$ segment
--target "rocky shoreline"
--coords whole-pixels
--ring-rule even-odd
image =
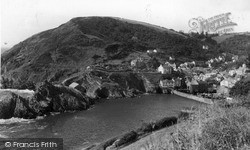
[[[8,119],[14,117],[28,119],[36,118],[38,116],[42,116],[47,115],[52,112],[61,112],[75,110],[86,110],[93,102],[89,98],[82,94],[78,91],[68,87],[61,85],[53,85],[46,81],[33,93],[35,94],[30,94],[26,92],[11,91],[1,90],[0,93],[0,119]]]
[[[128,97],[134,97],[144,93],[156,93],[157,85],[149,82],[145,82],[145,78],[143,78],[140,74],[131,72],[113,72],[95,71],[91,71],[91,72],[76,76],[72,78],[72,77],[59,84],[55,84],[46,80],[38,85],[37,86],[35,91],[28,91],[19,92],[19,90],[4,90],[4,89],[0,91],[0,119],[7,119],[13,117],[29,119],[34,118],[38,116],[48,115],[52,112],[62,112],[76,110],[84,110],[89,109],[90,105],[94,104],[96,100],[101,98],[108,99]],[[72,87],[71,84],[74,83],[78,85],[77,87]],[[151,84],[150,86],[147,84]]]
[[[135,73],[131,71],[125,72],[112,72],[96,70],[90,72],[68,78],[61,83],[60,84],[56,84],[46,80],[38,85],[35,91],[9,89],[11,90],[4,89],[0,90],[0,119],[8,119],[12,117],[22,118],[27,119],[36,118],[37,116],[41,116],[48,115],[52,112],[79,111],[88,109],[92,105],[97,101],[95,100],[102,98],[107,99],[111,99],[129,97],[134,97],[146,93],[162,93],[163,91],[159,86],[157,81],[160,81],[159,75],[155,74],[151,74],[146,76],[141,73]],[[154,81],[148,79],[153,77]],[[188,98],[193,95],[185,94],[190,96],[186,98]],[[73,83],[76,86],[72,86]]]
[[[153,83],[150,81],[142,74],[130,72],[107,72],[93,71],[89,73],[69,78],[60,84],[54,84],[46,80],[39,85],[36,89],[36,91],[22,90],[5,90],[7,89],[0,90],[0,119],[8,119],[12,117],[30,119],[39,116],[49,115],[53,112],[78,111],[85,110],[95,103],[97,99],[103,98],[107,99],[127,97],[134,97],[146,93],[160,93],[162,92],[157,83]],[[166,117],[154,122],[152,122],[145,124],[136,130],[130,131],[110,139],[98,145],[93,145],[88,148],[90,150],[96,150],[115,149],[123,147],[140,139],[155,131],[157,131],[163,128],[171,126],[177,123],[177,117]],[[73,82],[76,86],[72,87]]]

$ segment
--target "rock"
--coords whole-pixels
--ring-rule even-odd
[[[34,96],[30,98],[30,97],[25,98],[10,91],[0,91],[0,118],[6,119],[11,117],[26,118],[34,118],[37,116],[48,114],[51,112],[63,112],[69,110],[73,111],[74,110],[84,110],[88,108],[91,103],[88,97],[82,94],[76,89],[71,88],[61,85],[53,85],[46,81],[40,85],[34,94]]]
[[[103,87],[98,89],[97,88],[96,93],[99,98],[108,98],[110,94],[108,93],[110,93],[108,89],[109,88]]]
[[[42,113],[50,112],[52,111],[56,112],[60,112],[68,110],[84,110],[88,108],[90,104],[89,98],[85,96],[79,91],[76,89],[72,88],[62,85],[52,85],[52,84],[48,82],[44,82],[38,89],[35,94],[34,97],[35,100],[41,103],[42,102],[46,104],[44,106],[40,104],[40,109],[43,110]]]
[[[1,96],[0,99],[1,99],[0,104],[0,119],[8,119],[12,117],[25,118],[34,118],[37,116],[37,112],[31,107],[29,103],[29,99],[26,99],[12,92],[1,92],[0,95]]]
[[[56,110],[60,111],[61,108],[63,108],[63,110],[72,110],[70,111],[77,110],[84,110],[88,108],[88,106],[84,101],[80,101],[76,99],[78,98],[72,96],[68,94],[64,94],[64,93],[60,95],[60,102],[58,102],[58,107],[59,106],[57,109],[54,109],[56,112]],[[54,105],[57,105],[55,102],[54,101]]]
[[[15,110],[13,116],[13,117],[22,118],[30,119],[32,118],[36,118],[38,113],[36,111],[30,104],[30,100],[17,95],[14,95],[14,96],[16,99],[16,105]]]
[[[16,102],[16,100],[13,93],[11,92],[1,92],[0,95],[0,119],[7,119],[12,117],[14,113]]]

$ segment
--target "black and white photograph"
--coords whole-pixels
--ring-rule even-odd
[[[0,150],[250,150],[250,0],[244,0],[0,0],[0,7],[1,11],[0,24],[1,41],[0,86]]]

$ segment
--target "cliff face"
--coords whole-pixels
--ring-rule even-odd
[[[51,112],[62,112],[72,110],[84,110],[88,108],[91,103],[88,97],[84,96],[80,91],[65,86],[59,85],[53,85],[48,82],[44,82],[36,91],[32,97],[26,98],[19,95],[13,92],[9,91],[1,92],[0,95],[0,119],[7,119],[12,117],[25,118],[34,118],[38,116],[42,116],[50,113]]]
[[[0,113],[0,119],[7,119],[12,117],[27,118],[33,118],[37,116],[37,114],[34,109],[30,108],[30,106],[28,102],[28,99],[26,99],[20,96],[19,95],[9,91],[3,91],[5,92],[0,92]]]
[[[9,91],[1,92],[0,95],[0,120],[1,118],[5,119],[13,117],[26,118],[35,118],[36,116],[40,116],[48,114],[51,112],[60,112],[76,110],[84,110],[88,108],[92,104],[95,102],[95,99],[104,98],[108,99],[115,98],[129,97],[133,97],[146,92],[152,92],[157,90],[151,87],[152,91],[147,91],[148,83],[144,83],[145,77],[144,78],[139,74],[131,72],[110,72],[95,70],[87,73],[70,78],[61,84],[53,84],[47,81],[46,81],[39,85],[33,95],[26,97],[17,93]],[[79,85],[73,88],[69,85],[73,83]]]
[[[132,97],[141,93],[145,93],[145,87],[143,81],[143,79],[138,74],[130,72],[111,72],[96,70],[95,70],[88,73],[78,77],[72,80],[68,83],[67,82],[68,86],[69,84],[74,82],[78,84],[82,87],[86,89],[86,93],[85,94],[89,97],[93,99],[98,98],[115,98],[128,97]]]

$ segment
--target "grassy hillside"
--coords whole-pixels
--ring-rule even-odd
[[[227,38],[220,43],[220,45],[219,49],[224,51],[227,52],[234,54],[241,55],[245,55],[249,52],[250,44],[250,35],[248,34],[245,34],[241,35],[237,35],[231,36]]]
[[[167,32],[173,34],[174,34],[185,37],[187,38],[188,37],[184,35],[179,33],[179,32],[174,31],[166,28],[151,24],[143,22],[132,20],[122,18],[118,18],[114,17],[116,19],[129,23],[135,24],[139,24],[144,26],[149,27],[162,32]]]
[[[231,37],[234,37],[236,35],[234,34],[224,34],[226,35],[216,36],[212,38],[218,43],[221,43],[227,39]]]
[[[1,53],[2,53],[10,49],[9,47],[1,47]]]
[[[80,17],[72,19],[68,22],[59,26],[59,27],[42,32],[31,37],[16,45],[8,51],[3,53],[1,59],[2,70],[3,76],[14,79],[16,83],[35,82],[40,82],[46,79],[54,78],[59,82],[74,74],[84,72],[87,66],[99,63],[108,63],[115,60],[119,60],[119,62],[129,64],[130,60],[126,59],[129,55],[140,52],[145,54],[148,49],[159,49],[160,53],[154,57],[164,60],[170,55],[180,58],[180,61],[187,61],[196,59],[201,60],[209,59],[209,56],[213,55],[213,45],[209,46],[211,47],[210,51],[203,51],[201,47],[204,43],[206,43],[194,38],[188,38],[185,36],[174,31],[145,23],[121,19],[106,17]]]

